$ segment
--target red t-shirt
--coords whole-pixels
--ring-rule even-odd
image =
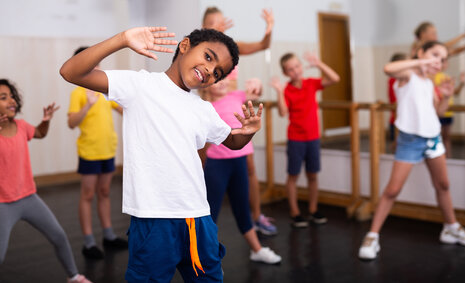
[[[289,114],[288,139],[296,141],[308,141],[320,138],[318,112],[318,105],[316,99],[316,92],[323,89],[321,82],[321,78],[316,79],[312,78],[309,78],[302,80],[302,86],[300,89],[288,83],[284,91],[285,100],[288,108]]]
[[[396,101],[397,101],[395,92],[393,86],[396,80],[396,78],[390,77],[388,81],[388,88],[389,102],[392,103],[396,103]],[[395,111],[391,111],[390,122],[390,124],[394,124],[395,118]]]
[[[0,203],[7,203],[16,201],[35,193],[36,191],[36,186],[33,179],[28,146],[27,142],[33,138],[35,130],[35,127],[22,120],[15,120],[17,127],[16,135],[11,137],[7,137],[0,135]]]

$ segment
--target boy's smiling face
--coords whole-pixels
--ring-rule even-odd
[[[226,45],[220,42],[211,42],[205,41],[193,47],[190,47],[189,40],[185,38],[180,45],[181,58],[179,58],[179,70],[182,81],[180,87],[186,90],[193,89],[204,88],[210,86],[224,77],[224,74],[228,73],[233,68],[232,58]]]

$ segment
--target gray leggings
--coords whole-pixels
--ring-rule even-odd
[[[78,273],[77,269],[68,239],[64,231],[53,214],[48,207],[37,194],[34,194],[12,203],[0,203],[0,265],[4,260],[8,245],[10,234],[13,227],[19,220],[24,220],[41,232],[53,245],[56,253],[61,263],[64,267],[68,276],[71,277]]]

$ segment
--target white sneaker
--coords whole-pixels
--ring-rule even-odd
[[[452,228],[446,228],[445,225],[443,229],[441,232],[440,236],[440,240],[442,243],[451,244],[457,244],[457,243],[465,246],[465,231],[463,227],[459,225],[456,229]]]
[[[371,260],[376,258],[377,254],[380,250],[379,240],[378,238],[365,236],[365,237],[361,246],[359,250],[359,257],[360,259],[364,259]]]
[[[250,260],[258,262],[261,262],[269,264],[276,264],[280,262],[281,262],[281,256],[278,255],[268,247],[263,247],[257,252],[251,251]]]

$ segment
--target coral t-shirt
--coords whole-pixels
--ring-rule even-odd
[[[35,130],[35,127],[22,120],[15,120],[17,127],[17,131],[15,135],[11,137],[7,137],[0,135],[0,203],[8,203],[16,201],[35,193],[36,191],[36,186],[33,179],[28,146],[27,142],[33,138]]]
[[[320,78],[317,79],[309,78],[302,80],[302,87],[298,88],[289,83],[287,85],[284,91],[285,100],[288,108],[289,114],[288,139],[296,141],[308,141],[320,138],[318,112],[318,105],[316,99],[316,92],[323,89]]]

